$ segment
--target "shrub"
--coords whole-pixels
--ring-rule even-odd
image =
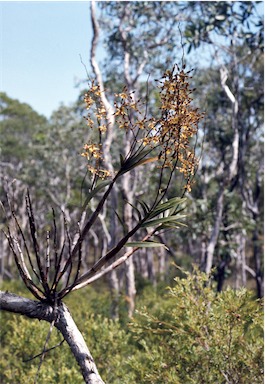
[[[251,292],[244,289],[236,291],[229,289],[219,294],[212,289],[205,274],[196,271],[186,274],[185,278],[175,278],[175,285],[166,292],[146,287],[138,299],[138,306],[143,308],[137,312],[129,327],[124,318],[120,321],[108,319],[107,314],[110,307],[110,296],[103,292],[96,292],[90,287],[81,292],[74,293],[67,298],[67,304],[74,313],[76,322],[89,346],[104,380],[110,384],[174,384],[226,384],[263,383],[263,314],[261,301],[254,300]],[[39,358],[28,362],[22,361],[41,352],[49,329],[49,324],[4,312],[1,317],[1,329],[0,383],[9,384],[33,383],[38,368]],[[83,380],[76,363],[67,344],[63,343],[60,347],[47,353],[40,371],[38,382],[42,384],[67,383],[82,384]],[[62,338],[54,328],[48,348],[58,344]]]
[[[131,325],[131,329],[138,344],[139,352],[130,361],[130,366],[136,372],[136,383],[175,383],[195,384],[206,383],[254,383],[263,383],[263,315],[261,302],[253,300],[252,293],[244,289],[236,291],[229,289],[217,295],[209,285],[207,276],[196,271],[192,274],[187,273],[186,279],[176,278],[174,287],[169,289],[168,300],[164,300],[162,310],[158,306],[151,312],[145,308],[139,312]]]

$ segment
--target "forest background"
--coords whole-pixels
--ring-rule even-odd
[[[125,86],[143,100],[148,99],[148,109],[154,116],[158,110],[157,92],[152,82],[176,63],[181,67],[185,61],[187,69],[192,69],[193,102],[205,114],[197,139],[196,148],[200,161],[191,190],[186,190],[183,223],[178,229],[160,234],[158,240],[168,247],[141,248],[121,266],[113,271],[101,282],[79,294],[75,292],[72,304],[77,300],[81,303],[76,317],[89,316],[88,326],[100,366],[110,382],[120,382],[119,375],[126,371],[120,357],[128,355],[128,339],[132,336],[139,356],[129,359],[127,380],[144,383],[153,382],[156,371],[170,371],[166,382],[192,382],[192,374],[186,366],[188,360],[192,361],[189,348],[180,352],[183,358],[178,369],[174,368],[173,356],[180,346],[174,344],[170,350],[171,361],[164,362],[165,352],[153,335],[151,346],[142,341],[145,331],[157,323],[155,316],[172,325],[181,320],[175,317],[167,319],[172,307],[185,305],[190,320],[199,323],[187,325],[194,330],[205,317],[193,314],[195,302],[200,302],[194,266],[212,277],[212,287],[207,296],[222,291],[229,287],[238,290],[244,286],[248,290],[238,298],[233,291],[227,291],[226,306],[237,303],[242,310],[239,315],[243,318],[253,305],[250,295],[261,298],[263,294],[263,29],[263,12],[258,2],[103,2],[96,5],[101,48],[106,51],[99,68],[109,100],[113,104],[112,94],[122,92]],[[51,206],[59,212],[63,211],[68,224],[77,222],[85,195],[89,188],[89,177],[86,173],[86,161],[80,156],[84,144],[94,139],[92,131],[87,125],[84,97],[87,87],[87,78],[78,85],[82,88],[79,98],[70,106],[62,105],[47,118],[34,111],[31,106],[2,93],[0,102],[1,162],[1,199],[6,206],[5,190],[12,196],[22,229],[27,228],[25,197],[29,186],[34,211],[38,213],[38,225],[44,229],[51,217]],[[137,214],[131,205],[135,200],[155,193],[155,166],[151,164],[148,171],[135,170],[130,178],[120,185],[112,202],[100,215],[96,226],[84,243],[89,252],[81,263],[84,271],[107,249],[111,248],[121,221],[130,229]],[[34,355],[38,347],[30,340],[30,348],[24,348],[36,325],[22,326],[14,316],[4,331],[3,342],[5,352],[2,362],[4,382],[22,382],[21,375],[35,375],[37,362],[21,363],[22,355]],[[1,231],[0,276],[4,289],[21,291],[15,263],[6,238]],[[52,361],[58,361],[58,357],[48,356],[41,382],[81,382],[77,371],[65,363],[55,374]],[[261,373],[256,363],[260,352],[259,330],[254,329],[256,336],[251,335],[242,348],[249,352],[248,345],[252,346],[252,358],[246,353],[245,360],[251,361],[252,382],[261,382]],[[119,161],[119,154],[126,146],[117,127],[105,149],[105,157],[111,160],[114,167]],[[137,323],[128,331],[128,320],[135,312],[135,305],[139,308],[144,305],[153,309],[152,316],[143,309]],[[84,62],[89,78],[98,77],[95,52],[92,44],[90,54],[91,66]],[[183,196],[183,178],[181,174],[176,180],[172,196]],[[185,282],[173,281],[176,276],[185,276],[184,269],[191,272]],[[111,371],[108,361],[113,354],[117,368]],[[210,360],[216,360],[217,371],[224,372],[218,365],[220,357],[217,352]],[[234,375],[240,375],[240,368],[230,361]],[[143,364],[141,360],[141,351],[152,357]],[[171,298],[165,299],[167,285],[172,287]],[[216,372],[210,372],[209,382],[216,382]],[[20,346],[17,350],[18,340],[14,335],[23,333]],[[96,204],[96,198],[91,201],[91,211]],[[222,310],[220,305],[216,313],[217,318]],[[60,228],[63,243],[63,221]],[[7,342],[8,337],[12,338],[14,345]],[[181,297],[186,288],[188,297]],[[199,289],[206,294],[204,284]],[[21,359],[11,359],[16,353]],[[188,377],[180,377],[186,370]],[[101,343],[96,339],[101,333]],[[221,340],[214,339],[215,346]],[[45,327],[42,331],[45,340]]]

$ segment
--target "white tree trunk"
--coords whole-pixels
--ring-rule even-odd
[[[205,273],[210,274],[213,265],[213,261],[214,253],[218,239],[219,235],[223,212],[223,211],[224,190],[222,186],[221,188],[218,197],[217,202],[216,213],[214,225],[211,234],[206,250],[206,260]]]

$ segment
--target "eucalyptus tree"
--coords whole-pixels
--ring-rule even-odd
[[[263,106],[263,74],[261,68],[263,61],[263,16],[257,2],[193,2],[188,5],[194,12],[194,17],[187,22],[185,33],[189,51],[204,48],[212,58],[212,66],[209,70],[205,64],[197,88],[198,95],[208,115],[205,126],[204,154],[199,180],[201,191],[196,197],[207,206],[207,201],[211,203],[208,207],[213,213],[207,229],[204,222],[199,240],[201,246],[200,257],[205,270],[208,274],[213,266],[217,267],[218,286],[221,290],[228,265],[234,260],[236,287],[241,276],[241,283],[246,284],[246,272],[257,280],[257,290],[259,297],[262,291],[260,254],[261,250],[257,240],[262,236],[261,223],[261,194],[263,174],[262,112]],[[246,262],[246,251],[253,246],[253,256]],[[259,229],[251,233],[251,221]],[[212,204],[215,200],[215,209]]]
[[[26,226],[25,207],[25,197],[28,186],[33,200],[34,210],[38,210],[38,219],[43,226],[47,218],[47,210],[43,207],[50,204],[62,211],[68,219],[78,217],[81,200],[80,196],[81,187],[85,172],[80,155],[83,141],[87,133],[80,112],[75,104],[68,107],[62,106],[54,112],[49,120],[35,112],[30,106],[10,98],[6,94],[1,94],[1,119],[0,123],[1,135],[1,200],[5,201],[5,189],[12,196],[22,218],[22,229]],[[8,247],[6,240],[1,232],[3,243],[1,250],[1,276],[10,277],[12,262],[9,256]],[[61,242],[63,242],[64,234],[63,218],[58,229],[61,234]],[[87,185],[84,181],[83,189]]]
[[[40,131],[46,129],[48,125],[47,119],[36,112],[26,103],[22,103],[2,92],[0,95],[0,134],[1,138],[0,149],[0,170],[1,188],[0,186],[1,201],[5,201],[5,190],[9,190],[12,194],[16,203],[16,207],[20,212],[22,219],[21,225],[24,228],[26,224],[26,218],[24,214],[25,208],[25,203],[26,185],[31,184],[33,188],[36,185],[32,170],[32,164],[38,156],[38,144],[40,137]],[[13,278],[13,264],[8,248],[8,244],[2,233],[2,222],[0,235],[1,243],[0,252],[1,266],[0,278]]]
[[[260,261],[256,261],[257,273],[245,261],[245,253],[252,235],[242,226],[236,230],[237,223],[233,208],[229,207],[229,199],[237,205],[239,210],[251,221],[253,216],[251,205],[247,200],[246,184],[243,180],[242,170],[250,167],[250,157],[243,155],[252,151],[251,134],[246,139],[246,132],[252,130],[253,136],[260,127],[260,109],[263,103],[253,103],[252,118],[256,118],[257,123],[248,125],[245,112],[247,108],[243,99],[250,96],[251,92],[246,92],[244,85],[252,76],[255,86],[263,82],[253,65],[261,59],[263,46],[263,19],[258,2],[105,2],[98,5],[102,9],[99,20],[100,31],[103,35],[107,54],[102,72],[106,89],[112,89],[114,84],[120,84],[123,77],[127,87],[137,89],[136,97],[146,89],[144,80],[148,76],[155,77],[157,69],[162,68],[173,61],[185,60],[188,64],[195,63],[197,70],[196,80],[201,72],[200,81],[197,85],[197,98],[209,114],[209,119],[205,125],[204,148],[204,162],[197,174],[198,183],[204,182],[204,197],[194,195],[194,205],[198,197],[206,207],[208,219],[206,230],[204,216],[199,219],[203,221],[201,233],[195,241],[188,237],[186,243],[179,239],[171,244],[183,244],[182,251],[188,250],[208,273],[215,265],[218,270],[219,289],[221,289],[230,260],[234,260],[236,285],[241,274],[243,285],[246,281],[246,272],[260,280]],[[129,192],[124,194],[130,202],[133,198],[132,191],[136,196],[132,181],[124,184]],[[150,103],[149,109],[155,111],[158,105]],[[252,165],[257,171],[261,158]],[[218,96],[210,87],[214,81]],[[195,253],[189,248],[188,243],[196,248]],[[218,126],[214,127],[212,121],[218,119]],[[259,95],[262,88],[257,86],[256,90]],[[125,209],[129,213],[130,207],[125,204]],[[258,181],[263,178],[260,171]],[[141,264],[135,259],[136,266]],[[148,182],[152,184],[152,175]],[[240,245],[245,242],[246,247]],[[254,255],[260,252],[253,251]],[[133,177],[143,176],[138,174]]]
[[[81,199],[81,184],[85,174],[80,156],[83,138],[86,137],[86,129],[75,103],[71,106],[66,106],[62,105],[56,110],[52,114],[49,120],[49,125],[46,130],[42,130],[42,139],[39,143],[39,155],[35,160],[32,166],[35,169],[38,188],[45,194],[47,201],[60,210],[63,211],[68,220],[78,216]],[[60,226],[62,231],[63,225]]]

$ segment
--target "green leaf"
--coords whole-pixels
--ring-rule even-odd
[[[109,185],[112,181],[113,180],[106,180],[99,182],[95,188],[90,192],[89,192],[83,205],[83,209],[85,209],[87,206],[90,200],[102,189]]]
[[[126,243],[126,247],[139,247],[146,248],[161,247],[165,247],[163,248],[168,249],[165,245],[165,244],[157,242],[151,241],[141,241],[137,242],[132,242]]]
[[[182,212],[186,209],[184,208],[177,208],[179,209],[174,208],[176,209],[171,209],[169,212],[169,216],[175,215],[180,213],[181,212]]]
[[[186,201],[186,198],[184,198],[174,197],[165,202],[160,204],[153,210],[149,216],[151,218],[152,218],[159,215],[159,214],[163,213],[168,210],[172,210],[171,211],[169,214],[169,216],[177,213],[176,211],[179,205]]]
[[[151,161],[151,160],[146,158],[146,157],[152,150],[153,149],[142,150],[139,154],[135,155],[133,155],[126,160],[124,160],[120,170],[120,174],[123,174],[129,171],[137,166],[145,163]]]
[[[138,200],[138,201],[142,208],[145,216],[148,214],[149,214],[150,210],[149,206],[143,201],[142,200]]]
[[[120,154],[120,162],[121,168],[123,166],[124,162],[124,156],[123,158],[122,154]]]
[[[182,224],[177,221],[180,219],[186,217],[186,215],[172,215],[174,216],[165,217],[152,220],[149,220],[143,223],[142,226],[142,227],[146,228],[145,227],[155,226],[161,224],[168,223],[172,223],[181,225]]]
[[[142,216],[141,213],[138,208],[128,201],[129,200],[124,199],[124,201],[132,207],[136,212],[138,216],[138,220],[140,221],[142,220]]]
[[[180,222],[176,222],[175,224],[170,223],[166,223],[162,224],[159,228],[161,229],[159,230],[163,229],[167,229],[171,228],[178,229],[181,227],[179,226],[187,227],[189,226],[184,223]]]
[[[115,215],[117,216],[118,220],[122,226],[125,234],[127,232],[127,228],[125,224],[117,212],[117,211],[114,210]]]

